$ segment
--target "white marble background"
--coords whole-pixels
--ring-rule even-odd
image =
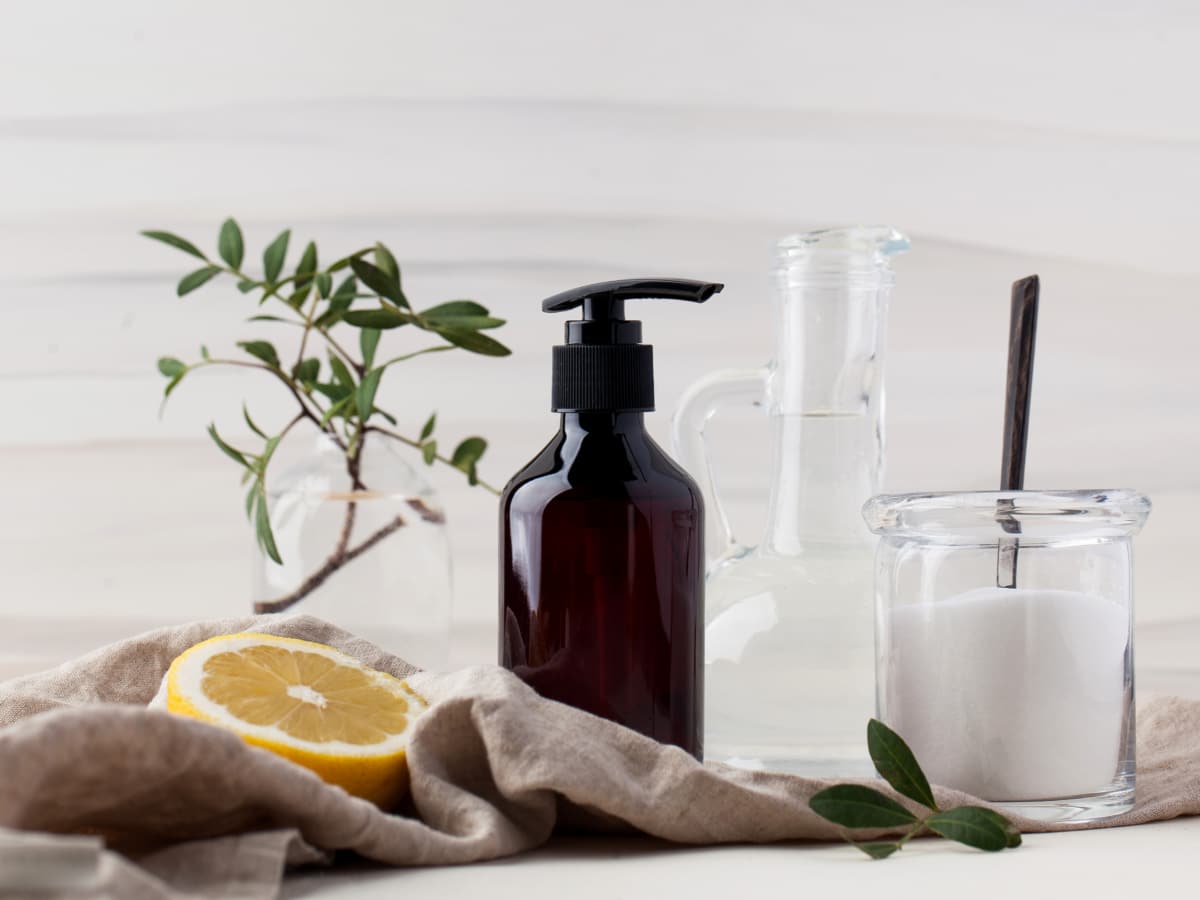
[[[211,245],[220,219],[234,213],[246,228],[251,258],[286,225],[333,253],[382,237],[400,255],[409,294],[423,301],[475,296],[509,319],[510,360],[439,356],[412,363],[383,387],[383,398],[418,428],[434,398],[446,434],[480,431],[494,442],[481,471],[499,483],[535,452],[556,425],[548,410],[548,355],[562,324],[538,312],[542,296],[585,281],[628,274],[680,274],[726,281],[727,291],[705,308],[647,307],[642,318],[658,350],[660,410],[653,427],[665,440],[670,409],[686,384],[711,368],[762,363],[772,348],[765,279],[768,241],[791,230],[850,222],[891,222],[911,233],[915,250],[900,262],[889,337],[890,489],[988,488],[997,478],[1009,282],[1036,270],[1044,281],[1028,485],[1047,488],[1132,486],[1151,493],[1157,508],[1139,545],[1139,620],[1158,624],[1197,614],[1195,517],[1200,488],[1200,7],[1188,2],[716,2],[513,0],[509,2],[0,2],[0,448],[0,614],[6,622],[191,617],[245,610],[251,545],[233,470],[202,433],[210,417],[236,436],[243,393],[266,420],[286,414],[269,385],[211,373],[182,389],[160,422],[157,359],[256,335],[240,321],[241,295],[210,288],[181,301],[173,293],[186,258],[135,236],[137,229],[161,226]],[[490,623],[495,609],[494,500],[441,473],[459,564],[456,615],[464,625]],[[738,530],[752,540],[763,498],[764,426],[749,412],[713,426]]]

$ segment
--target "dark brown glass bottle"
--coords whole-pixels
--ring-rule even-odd
[[[548,312],[584,305],[584,321],[568,323],[566,346],[555,347],[554,409],[562,414],[560,432],[507,486],[500,501],[501,557],[500,661],[543,695],[607,718],[702,758],[704,540],[702,499],[696,484],[646,433],[642,414],[653,407],[651,347],[640,344],[640,323],[624,320],[623,300],[651,296],[702,301],[721,286],[675,280],[638,280],[592,285],[545,301]]]

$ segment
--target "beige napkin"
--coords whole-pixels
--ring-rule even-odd
[[[827,782],[697,763],[685,753],[579,711],[540,698],[515,677],[493,666],[441,675],[420,672],[372,645],[315,618],[270,616],[165,629],[119,643],[53,670],[0,684],[0,856],[29,863],[0,869],[0,890],[41,890],[39,896],[161,898],[209,896],[274,897],[285,865],[321,861],[331,851],[349,849],[384,864],[409,865],[461,863],[518,853],[544,843],[556,826],[605,830],[631,828],[672,841],[692,844],[838,838],[840,831],[808,810],[807,798]],[[315,775],[217,728],[147,709],[172,658],[201,639],[236,631],[263,631],[331,644],[375,667],[410,679],[434,704],[415,727],[411,741],[412,807],[390,815],[319,780]],[[1139,711],[1138,804],[1133,812],[1105,824],[1126,825],[1200,812],[1200,703],[1161,697]],[[962,794],[938,789],[939,801],[964,802]],[[99,834],[110,850],[96,841],[50,834]],[[1018,820],[1023,831],[1054,830],[1046,825]]]

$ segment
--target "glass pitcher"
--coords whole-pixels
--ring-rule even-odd
[[[709,567],[705,607],[706,758],[741,766],[825,777],[849,777],[873,774],[865,745],[866,724],[874,712],[873,540],[862,519],[861,508],[881,487],[883,452],[883,339],[888,295],[893,282],[891,256],[909,249],[908,238],[889,227],[856,227],[812,232],[785,238],[776,245],[777,356],[766,368],[713,373],[687,391],[673,421],[675,456],[697,480],[706,498]],[[736,542],[715,491],[704,443],[704,425],[718,408],[736,403],[765,405],[772,424],[774,454],[767,524],[760,546],[747,549]]]

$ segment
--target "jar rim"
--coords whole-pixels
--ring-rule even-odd
[[[871,531],[882,536],[954,542],[977,539],[983,534],[1019,533],[1035,537],[1060,538],[1089,536],[1111,538],[1132,536],[1141,530],[1152,508],[1151,500],[1145,495],[1130,489],[1091,489],[1060,491],[996,491],[932,492],[880,495],[868,500],[861,513]]]

